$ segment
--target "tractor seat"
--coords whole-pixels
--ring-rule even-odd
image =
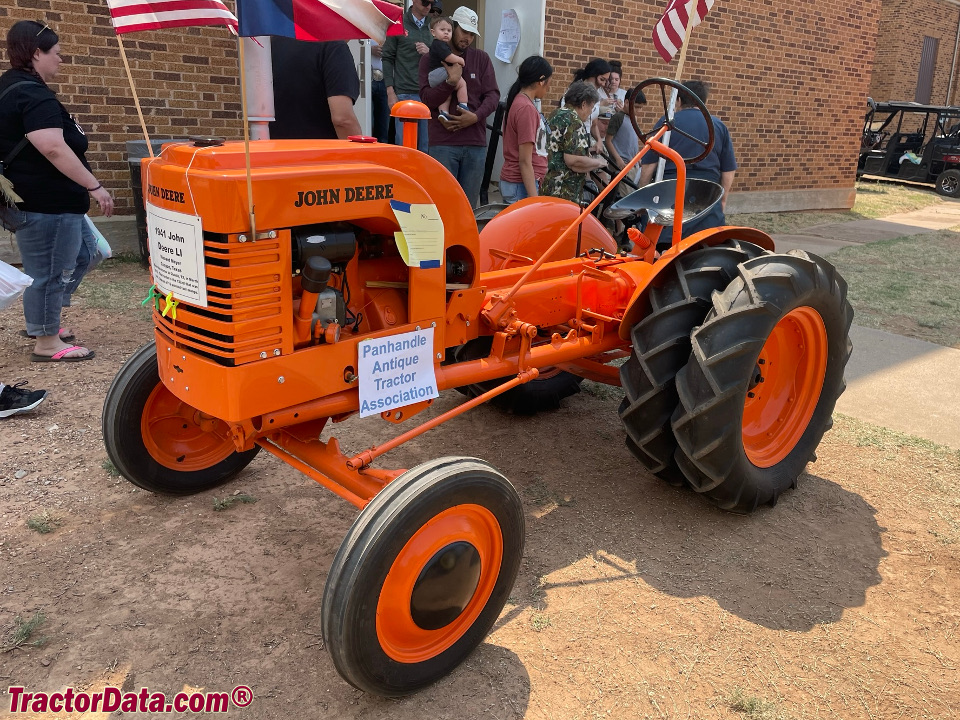
[[[609,219],[620,220],[638,216],[643,210],[647,211],[650,222],[665,226],[674,224],[674,211],[677,179],[671,179],[654,183],[641,188],[613,204],[604,211],[604,216]],[[685,185],[684,198],[683,223],[692,222],[706,213],[722,198],[724,191],[720,185],[709,180],[697,178],[688,178]]]

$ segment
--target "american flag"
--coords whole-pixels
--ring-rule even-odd
[[[238,26],[238,20],[220,0],[107,0],[116,34],[120,34],[139,31],[182,27],[186,26],[225,25],[236,34]]]
[[[696,16],[693,22],[694,26],[699,25],[704,17],[714,4],[714,0],[669,0],[666,10],[656,25],[653,32],[653,42],[663,60],[669,64],[684,42],[690,9],[696,2]]]

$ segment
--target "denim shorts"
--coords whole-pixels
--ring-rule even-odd
[[[33,279],[33,283],[24,293],[23,302],[27,333],[36,336],[59,335],[61,308],[70,304],[71,296],[86,273],[96,252],[96,238],[86,225],[83,214],[50,214],[12,210],[5,215],[14,231],[25,273]]]

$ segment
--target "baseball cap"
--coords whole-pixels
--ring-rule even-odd
[[[478,29],[478,18],[477,13],[465,6],[460,6],[452,13],[451,19],[464,31],[480,36]]]
[[[431,12],[433,13],[442,14],[443,10],[443,6],[441,0],[432,0],[432,5]]]

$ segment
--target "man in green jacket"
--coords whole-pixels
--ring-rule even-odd
[[[434,4],[440,6],[439,0],[412,0],[411,7],[403,14],[403,24],[407,36],[391,36],[387,38],[382,51],[382,60],[384,81],[386,88],[388,104],[391,108],[400,100],[420,100],[419,91],[419,67],[420,57],[428,53],[433,39],[430,30],[430,12]],[[427,124],[425,120],[418,122],[418,149],[427,153],[428,145]],[[397,122],[395,144],[401,144],[402,123]]]

